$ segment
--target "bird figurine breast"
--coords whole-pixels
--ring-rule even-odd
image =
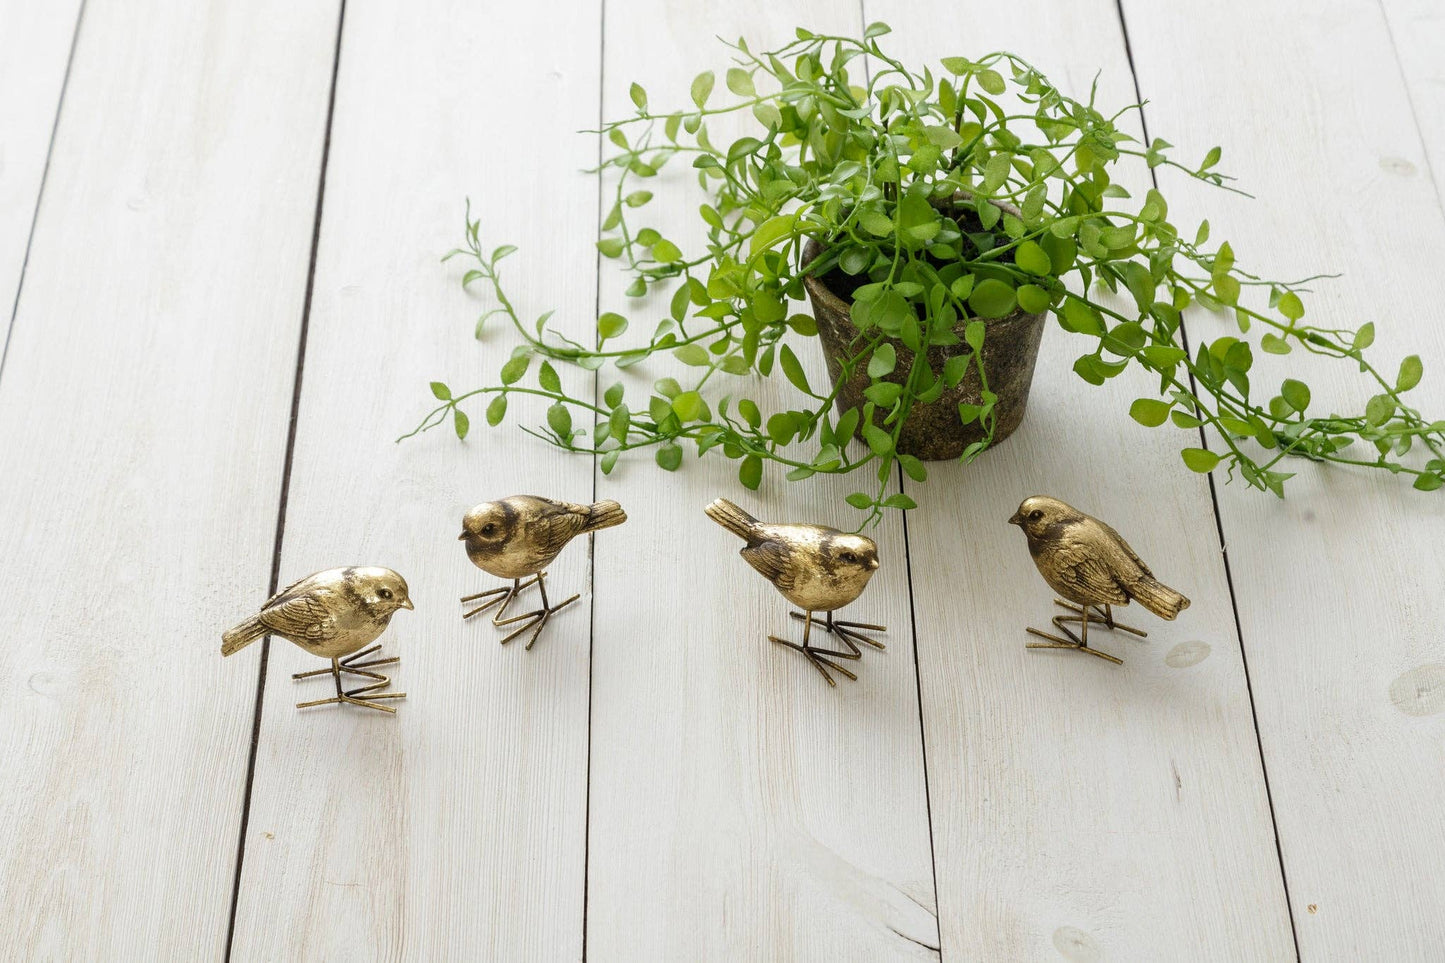
[[[376,651],[380,646],[367,647],[383,634],[396,610],[414,608],[405,579],[389,568],[350,566],[313,573],[284,588],[265,603],[258,614],[249,617],[223,633],[222,655],[227,657],[268,634],[280,636],[307,651],[332,661],[331,669],[295,674],[296,680],[330,673],[336,681],[337,697],[298,704],[298,708],[343,702],[393,712],[392,708],[376,704],[376,700],[404,698],[405,693],[380,693],[389,683],[388,677],[364,669],[399,662],[397,658],[362,662],[356,661]],[[340,676],[345,673],[372,679],[372,684],[343,693]]]
[[[827,669],[832,668],[854,680],[858,677],[831,659],[861,659],[858,640],[881,650],[885,646],[858,631],[887,631],[883,626],[834,620],[832,612],[857,600],[880,565],[876,543],[870,538],[815,524],[761,522],[725,498],[716,499],[704,509],[710,518],[746,542],[739,554],[789,601],[804,611],[790,614],[805,623],[803,644],[799,645],[772,635],[769,640],[801,651],[831,685],[837,685]],[[827,615],[820,627],[844,641],[848,653],[817,648],[808,642],[816,611]]]
[[[464,620],[497,605],[492,624],[499,626],[523,622],[527,623],[501,640],[504,645],[530,629],[533,633],[526,646],[530,650],[550,616],[581,596],[575,595],[556,605],[548,603],[545,585],[546,568],[575,537],[620,525],[628,519],[618,502],[605,501],[584,505],[528,495],[518,495],[479,504],[465,514],[459,539],[464,542],[468,558],[479,568],[496,577],[513,580],[511,585],[462,597],[463,604],[485,598],[490,600],[463,614]],[[534,585],[539,588],[543,608],[519,616],[503,617],[520,592]]]
[[[1072,648],[1084,650],[1116,663],[1122,661],[1087,647],[1087,632],[1090,622],[1144,637],[1144,632],[1113,621],[1112,607],[1136,601],[1162,619],[1172,620],[1191,603],[1184,595],[1160,582],[1124,539],[1110,525],[1050,496],[1033,496],[1024,500],[1009,521],[1023,530],[1036,567],[1048,585],[1064,599],[1058,603],[1075,614],[1055,617],[1052,622],[1068,636],[1067,640],[1032,629],[1028,632],[1052,640],[1053,645],[1030,643],[1034,648]],[[1079,623],[1082,637],[1077,637],[1062,623]]]

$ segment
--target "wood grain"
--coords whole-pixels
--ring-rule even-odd
[[[0,610],[0,672],[9,693],[0,708],[0,765],[7,776],[0,804],[0,940],[8,957],[32,959],[216,959],[224,949],[256,680],[255,662],[222,662],[218,636],[269,574],[335,29],[334,7],[260,2],[238,7],[90,0],[77,48],[0,394],[0,432],[7,454],[0,489],[0,576],[13,603]]]
[[[1069,370],[1075,357],[1089,348],[1050,321],[1044,337],[1027,416],[1019,432],[971,466],[937,465],[925,486],[907,486],[921,506],[908,517],[944,954],[956,959],[1286,959],[1294,953],[1246,685],[1206,483],[1182,469],[1177,437],[1140,428],[1126,414],[1131,400],[1158,387],[1147,377],[1122,376],[1101,389],[1088,386]],[[1021,533],[1005,522],[1025,496],[1051,494],[1112,523],[1165,581],[1194,600],[1176,623],[1161,622],[1136,605],[1120,612],[1121,620],[1149,632],[1146,642],[1118,633],[1091,633],[1091,641],[1126,660],[1120,668],[1077,653],[1027,650],[1025,626],[1048,627],[1053,595],[1036,571]],[[913,19],[904,4],[868,0],[866,16],[893,24],[892,48],[911,63],[1009,48],[1030,59],[1073,95],[1085,98],[1097,72],[1100,104],[1116,109],[1135,100],[1114,5],[1023,4],[995,10],[976,3]],[[1137,168],[1121,179],[1140,196],[1147,185],[1147,172]],[[1192,666],[1176,668],[1181,650],[1209,654]]]
[[[482,414],[487,399],[471,408],[472,436],[460,444],[450,426],[398,445],[393,442],[435,404],[427,381],[442,380],[460,390],[494,380],[515,339],[497,317],[480,343],[472,335],[476,317],[495,302],[461,292],[462,262],[437,263],[463,236],[463,198],[470,196],[489,247],[510,241],[522,249],[503,263],[511,296],[533,316],[550,307],[574,336],[588,337],[594,316],[597,180],[579,172],[595,160],[595,139],[573,133],[597,125],[600,4],[586,0],[547,7],[399,1],[347,7],[282,564],[282,578],[352,561],[388,565],[407,577],[418,609],[398,614],[384,639],[387,654],[400,654],[392,688],[409,693],[394,718],[348,706],[298,712],[295,702],[321,696],[330,680],[296,684],[289,676],[319,662],[288,643],[272,643],[234,948],[237,959],[393,958],[579,959],[583,932],[589,621],[588,597],[558,615],[532,651],[508,645],[484,617],[463,625],[458,597],[499,583],[471,565],[456,537],[466,508],[490,498],[528,492],[587,502],[592,490],[591,461],[552,451],[516,428],[541,421],[541,411],[515,403],[507,426],[489,431]],[[589,589],[586,539],[569,546],[550,571],[554,600]],[[574,390],[591,393],[589,375],[572,379]]]
[[[6,341],[31,231],[80,7],[80,0],[8,0],[0,5],[0,347]]]
[[[664,474],[642,452],[599,480],[599,495],[621,499],[634,521],[598,546],[589,851],[588,954],[590,959],[932,959],[938,943],[902,526],[896,513],[875,531],[883,567],[844,617],[887,625],[886,652],[865,652],[854,682],[841,678],[833,690],[801,655],[768,642],[768,634],[802,637],[781,596],[737,555],[743,543],[704,516],[703,507],[722,494],[763,518],[857,526],[860,517],[842,498],[865,484],[855,477],[790,483],[771,471],[757,494],[740,489],[733,461],[687,456],[680,472]],[[794,25],[855,34],[861,29],[856,8],[817,2],[786,10],[758,2],[707,6],[684,18],[662,2],[608,7],[604,99],[609,118],[631,112],[628,85],[642,82],[655,108],[687,102],[689,84],[702,67],[726,68],[728,52],[710,35],[745,36],[758,51],[792,40]],[[658,177],[657,199],[643,220],[693,248],[698,198],[690,169]],[[668,310],[666,292],[640,304],[622,297],[623,278],[609,261],[603,271],[601,306],[651,322]],[[783,380],[747,380],[725,389],[757,400],[765,412],[797,403]],[[650,380],[677,371],[660,363],[624,378],[643,403]],[[825,376],[816,344],[802,342],[797,349],[815,384]],[[716,143],[736,136],[731,127],[713,123]],[[719,81],[717,103],[730,98]],[[604,369],[603,387],[618,376]]]
[[[1442,687],[1445,617],[1439,606],[1445,561],[1445,498],[1415,492],[1401,479],[1354,469],[1294,464],[1286,501],[1263,498],[1239,485],[1220,485],[1220,503],[1302,955],[1307,959],[1429,959],[1445,939],[1445,881],[1435,869],[1445,855],[1445,831],[1438,816],[1445,780]],[[1344,271],[1342,280],[1317,282],[1305,316],[1316,325],[1350,328],[1375,320],[1380,334],[1370,353],[1391,375],[1401,356],[1417,351],[1425,360],[1426,380],[1409,396],[1421,410],[1445,418],[1445,342],[1435,306],[1445,297],[1445,223],[1380,7],[1364,0],[1334,0],[1301,17],[1290,4],[1229,2],[1204,7],[1125,3],[1151,122],[1192,157],[1225,139],[1223,164],[1258,200],[1224,198],[1174,177],[1168,184],[1180,217],[1210,216],[1216,239],[1231,239],[1240,261],[1266,276],[1296,277],[1320,271]],[[1285,373],[1308,381],[1318,410],[1361,411],[1370,392],[1356,369],[1345,363],[1309,360],[1297,352],[1285,359],[1265,358],[1251,375],[1258,390],[1276,392]],[[1201,337],[1225,333],[1224,325],[1203,317],[1191,323]],[[1438,137],[1439,116],[1421,113]]]

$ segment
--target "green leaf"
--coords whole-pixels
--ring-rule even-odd
[[[750,97],[755,96],[756,92],[753,81],[749,73],[741,68],[735,67],[728,69],[726,75],[726,83],[729,90],[740,97]]]
[[[1038,285],[1025,284],[1016,291],[1019,307],[1029,314],[1038,314],[1048,309],[1052,300],[1047,291]]]
[[[749,490],[755,491],[760,487],[763,465],[761,457],[756,454],[748,454],[742,461],[739,467],[738,477],[741,484]]]
[[[554,433],[561,437],[566,438],[570,435],[572,424],[572,418],[569,409],[559,402],[549,407],[547,413],[547,423]]]
[[[514,384],[524,376],[529,366],[531,356],[523,354],[512,357],[500,370],[500,379],[504,385]]]
[[[1419,355],[1410,355],[1402,361],[1397,378],[1396,390],[1400,392],[1408,391],[1418,385],[1421,380],[1423,372],[1423,365]]]
[[[1281,395],[1288,404],[1297,412],[1303,413],[1308,408],[1311,398],[1311,393],[1306,383],[1293,379],[1284,379],[1281,390]]]
[[[892,344],[885,341],[875,348],[868,363],[867,372],[870,378],[876,379],[881,378],[892,372],[896,366],[896,350]]]
[[[868,510],[872,508],[874,501],[872,497],[862,492],[855,492],[848,495],[845,500],[849,505],[859,510]]]
[[[1039,275],[1048,275],[1053,267],[1050,257],[1039,244],[1032,240],[1026,240],[1019,243],[1014,253],[1014,260],[1018,267],[1032,274]]]
[[[501,423],[505,416],[508,405],[508,400],[505,394],[498,394],[490,402],[486,410],[486,420],[489,425],[494,427]]]
[[[643,87],[635,82],[631,84],[629,92],[631,98],[637,108],[643,111],[647,110],[647,96]]]
[[[791,214],[774,216],[761,224],[754,232],[750,240],[750,254],[754,256],[763,250],[770,248],[773,243],[790,233],[796,220],[795,216]]]
[[[672,399],[672,409],[683,422],[693,421],[701,417],[706,405],[698,391],[691,390],[682,392]]]
[[[865,30],[864,35],[865,39],[870,39],[887,34],[891,32],[891,27],[887,24],[881,21],[870,23]]]
[[[1367,322],[1356,331],[1353,340],[1352,349],[1358,351],[1367,348],[1373,343],[1375,336],[1375,328],[1373,322]]]
[[[1138,398],[1132,404],[1129,411],[1130,416],[1137,422],[1147,427],[1156,427],[1162,425],[1168,418],[1172,407],[1166,402],[1156,399]]]
[[[1014,309],[1017,303],[1014,289],[1005,282],[992,278],[988,278],[978,283],[969,297],[970,308],[977,314],[986,318],[1000,318],[1008,316]]]
[[[943,367],[943,379],[947,387],[951,388],[957,386],[963,379],[972,360],[968,354],[960,354],[949,357]]]
[[[986,336],[986,325],[983,321],[973,320],[966,325],[964,339],[976,355],[982,352]]]
[[[1289,354],[1292,348],[1288,341],[1269,333],[1265,333],[1261,338],[1260,344],[1262,349],[1267,353],[1279,355]]]
[[[610,436],[621,444],[626,444],[629,426],[631,422],[630,411],[624,403],[615,406],[610,414],[608,423]]]
[[[604,341],[621,335],[628,328],[628,322],[626,318],[614,312],[603,313],[598,319],[597,328],[599,336]]]
[[[606,238],[596,242],[597,249],[607,258],[617,258],[623,253],[624,247],[624,241],[620,238]]]
[[[448,386],[442,382],[434,381],[430,383],[430,388],[435,397],[440,400],[446,401],[451,399],[452,395]]]
[[[465,439],[469,431],[469,417],[459,408],[453,408],[454,428],[458,439]]]
[[[791,348],[786,344],[781,347],[779,354],[779,362],[787,379],[798,389],[806,393],[811,393],[806,376],[800,363]]]
[[[620,454],[620,449],[613,449],[603,454],[600,464],[601,469],[604,475],[608,475],[614,468]]]
[[[793,437],[796,431],[793,417],[784,411],[774,414],[767,419],[766,431],[770,439],[777,445],[786,445]]]
[[[675,471],[681,464],[683,452],[681,447],[673,443],[667,443],[658,448],[655,454],[655,460],[657,465],[667,471]]]
[[[761,414],[756,403],[749,399],[743,399],[738,404],[738,410],[748,425],[755,429],[761,425]]]
[[[950,286],[950,291],[954,297],[961,301],[965,300],[970,296],[976,279],[973,274],[966,274],[954,280]]]
[[[1388,421],[1395,408],[1395,401],[1387,395],[1381,394],[1371,398],[1366,406],[1365,418],[1368,424],[1377,427]]]
[[[685,364],[691,366],[705,366],[711,363],[710,355],[704,347],[695,343],[689,343],[678,347],[672,352],[675,358]]]
[[[893,440],[890,434],[870,422],[863,427],[862,432],[865,441],[876,455],[885,456],[893,452]]]
[[[560,393],[561,385],[560,379],[555,370],[550,363],[544,360],[540,366],[538,374],[538,382],[544,390]]]
[[[996,70],[987,69],[978,73],[979,85],[987,92],[994,95],[999,95],[1005,93],[1006,87],[1004,79]]]
[[[1423,474],[1417,476],[1413,484],[1414,488],[1421,491],[1433,491],[1442,487],[1442,479],[1440,475],[1432,474]]]
[[[1100,315],[1092,306],[1077,298],[1071,296],[1064,301],[1063,317],[1064,325],[1067,329],[1077,333],[1103,336],[1105,332],[1104,324]]]
[[[1180,453],[1185,464],[1190,470],[1200,473],[1208,473],[1216,467],[1221,460],[1220,456],[1206,449],[1198,448],[1185,448]]]
[[[897,457],[900,465],[908,476],[915,481],[922,482],[927,479],[927,470],[921,461],[914,456],[900,453]]]
[[[946,57],[941,60],[942,66],[951,73],[956,76],[960,76],[971,72],[973,68],[972,62],[965,58],[961,57]],[[871,498],[868,504],[872,504]]]
[[[1280,299],[1277,306],[1281,313],[1292,322],[1300,319],[1305,313],[1301,299],[1293,292],[1286,292]]]
[[[679,248],[672,242],[665,239],[660,239],[651,248],[653,258],[662,263],[673,263],[682,259],[682,254]]]
[[[624,387],[621,382],[616,382],[604,392],[604,402],[610,408],[614,408],[621,404],[624,396]]]
[[[699,109],[703,109],[714,87],[715,77],[712,71],[705,71],[697,76],[692,83],[690,90],[692,100]]]

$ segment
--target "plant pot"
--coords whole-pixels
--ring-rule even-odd
[[[987,320],[982,363],[990,390],[996,394],[994,445],[1008,437],[1023,419],[1046,315],[1018,311],[1004,318]],[[933,402],[913,406],[901,430],[896,451],[925,460],[957,459],[969,445],[984,439],[986,431],[978,421],[962,425],[958,411],[959,403],[982,404],[978,367],[970,364],[962,381]],[[849,316],[852,302],[831,290],[822,278],[804,275],[804,283],[812,304],[830,376],[836,384],[842,373],[842,361],[859,332]],[[872,381],[861,363],[839,388],[836,403],[839,412],[866,404],[864,393]],[[966,318],[954,328],[960,344],[928,348],[927,359],[934,373],[940,373],[949,357],[971,353],[963,339]],[[894,371],[885,380],[902,383],[913,362],[913,352],[896,339],[891,339],[898,359]],[[804,247],[804,264],[818,257],[824,249],[815,238]]]

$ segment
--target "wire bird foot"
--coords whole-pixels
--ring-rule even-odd
[[[1141,638],[1147,638],[1147,632],[1114,621],[1111,606],[1081,605],[1055,598],[1056,604],[1076,614],[1054,616],[1051,622],[1066,638],[1029,627],[1026,631],[1031,634],[1049,640],[1045,643],[1027,643],[1027,647],[1042,649],[1072,649],[1089,653],[1119,666],[1123,660],[1093,648],[1087,644],[1088,625],[1094,624],[1110,630],[1117,630],[1129,633]],[[1079,625],[1081,635],[1076,635],[1067,625],[1071,623]]]
[[[839,659],[854,661],[861,659],[862,651],[856,643],[861,642],[879,649],[886,649],[885,645],[863,634],[861,630],[881,632],[886,631],[886,627],[872,624],[834,620],[831,612],[826,613],[826,620],[818,625],[825,631],[837,636],[847,648],[846,652],[823,649],[813,646],[809,642],[811,630],[814,625],[813,612],[804,613],[790,612],[791,617],[805,623],[804,637],[801,644],[770,635],[770,641],[793,649],[802,653],[818,670],[831,687],[836,687],[836,682],[828,670],[831,669],[854,681],[858,681],[855,674],[832,660]]]
[[[343,659],[333,659],[330,668],[292,674],[296,681],[328,674],[333,677],[337,695],[330,698],[297,703],[297,709],[334,704],[350,704],[395,714],[396,708],[380,704],[377,700],[393,700],[406,698],[406,692],[395,693],[383,691],[391,684],[388,676],[370,670],[376,666],[400,663],[399,657],[394,657],[364,661],[358,661],[380,649],[379,643]],[[374,681],[353,689],[343,690],[341,680],[342,673],[360,676]]]
[[[525,646],[529,651],[537,640],[552,615],[579,599],[581,594],[576,594],[555,605],[549,603],[544,582],[546,571],[527,579],[514,579],[513,584],[462,598],[463,603],[490,596],[491,600],[463,615],[465,619],[500,603],[499,607],[491,619],[493,625],[499,627],[524,623],[500,640],[502,645],[507,644],[529,631],[532,633]],[[541,608],[519,615],[504,618],[509,607],[519,594],[533,585],[537,586],[541,596]]]

